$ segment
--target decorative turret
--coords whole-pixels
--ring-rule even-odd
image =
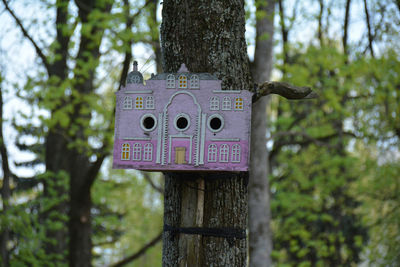
[[[138,70],[138,65],[137,61],[134,61],[133,64],[133,71],[128,74],[126,82],[128,84],[136,83],[137,84],[143,84],[143,76]]]

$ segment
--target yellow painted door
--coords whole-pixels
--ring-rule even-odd
[[[186,164],[186,147],[175,147],[175,164]]]

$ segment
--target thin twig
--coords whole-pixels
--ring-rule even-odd
[[[260,84],[256,87],[255,92],[253,96],[253,103],[257,102],[261,97],[273,94],[277,94],[291,100],[310,99],[316,98],[319,96],[309,87],[301,87],[295,86],[285,82],[268,81],[264,83]]]
[[[155,238],[145,245],[138,251],[130,256],[129,256],[122,260],[112,265],[109,266],[111,267],[119,267],[127,264],[137,259],[141,256],[146,253],[147,250],[158,243],[162,238],[162,232],[160,232]]]
[[[41,49],[29,34],[23,25],[21,21],[10,8],[6,0],[2,0],[3,3],[6,9],[14,19],[17,24],[21,30],[24,36],[31,42],[34,47],[36,52],[43,62],[44,65],[48,73],[50,73],[50,65],[46,57],[43,53]]]
[[[142,172],[142,173],[144,177],[149,183],[153,189],[154,189],[161,194],[164,194],[164,189],[161,187],[155,184],[151,178],[149,173],[145,172]]]

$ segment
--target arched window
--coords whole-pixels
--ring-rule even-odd
[[[220,150],[219,153],[220,153],[219,157],[219,161],[222,162],[228,162],[229,160],[229,146],[226,144],[224,144],[220,146]]]
[[[150,143],[146,143],[144,146],[143,157],[143,161],[152,161],[152,159],[153,145]]]
[[[124,143],[122,146],[121,155],[121,160],[129,160],[130,158],[130,145],[128,143]]]
[[[208,148],[208,162],[216,162],[217,160],[217,146],[214,144],[210,144]]]
[[[190,81],[190,88],[197,89],[195,88],[199,88],[199,77],[196,75],[192,75]]]
[[[240,145],[236,144],[232,146],[231,161],[234,162],[240,162],[241,160],[241,149]]]
[[[148,96],[146,99],[146,109],[154,109],[154,97],[152,96]]]
[[[133,102],[131,97],[127,96],[124,99],[123,105],[123,109],[132,109],[132,106]]]
[[[222,106],[222,110],[231,110],[231,98],[226,96],[226,97],[223,98]]]
[[[140,83],[141,81],[140,77],[137,75],[136,75],[132,77],[132,82],[135,83]]]
[[[187,76],[183,75],[180,75],[179,78],[179,88],[187,88]]]
[[[137,98],[136,96],[135,105],[135,109],[143,109],[143,97],[139,96]]]
[[[243,99],[239,97],[238,96],[235,100],[235,107],[234,105],[235,110],[243,110]]]
[[[219,110],[219,98],[217,97],[212,97],[210,100],[210,110]]]
[[[137,143],[136,142],[133,146],[133,160],[136,161],[140,161],[141,159],[141,151],[142,149],[141,144]]]
[[[167,77],[167,88],[175,88],[175,76],[173,74],[169,74]]]

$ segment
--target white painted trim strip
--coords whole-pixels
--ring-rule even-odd
[[[238,142],[241,140],[238,138],[213,138],[215,139],[211,139],[211,141],[220,142],[218,141],[227,142],[232,142],[230,141],[234,142]]]
[[[205,140],[205,136],[206,118],[206,114],[203,113],[202,116],[201,133],[200,153],[200,159],[199,164],[204,164],[204,158]]]
[[[153,92],[153,90],[148,90],[136,91],[131,90],[123,92],[126,94],[152,94]]]
[[[163,124],[161,123],[163,119],[162,113],[159,113],[159,120],[158,118],[159,125],[158,129],[157,144],[156,159],[156,163],[160,164],[161,162],[160,158],[161,156],[161,151],[162,133],[162,126]]]
[[[239,94],[243,91],[241,90],[213,90],[213,93],[239,93]]]
[[[170,134],[169,139],[169,152],[168,159],[168,163],[171,163],[171,152],[172,148],[171,147],[172,137]]]
[[[190,136],[190,140],[189,153],[189,164],[192,164],[192,147],[193,145],[192,146],[193,141],[192,143],[193,137],[194,136]]]
[[[165,110],[163,113],[163,117],[162,134],[162,149],[161,164],[164,165],[165,165],[166,142],[166,140],[164,139],[168,138],[165,136],[165,132],[168,125],[167,126],[167,121],[165,120],[169,119],[167,117],[168,115]]]
[[[180,138],[192,138],[193,136],[194,135],[189,135],[180,134],[176,135],[169,135],[169,137]]]
[[[123,140],[127,140],[142,141],[147,141],[151,140],[151,137],[127,137],[123,138]]]

